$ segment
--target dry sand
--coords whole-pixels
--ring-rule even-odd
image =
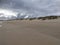
[[[33,21],[25,20],[21,20],[7,21],[0,21],[1,22],[0,25],[1,25],[0,28],[0,45],[60,45],[60,19],[56,19],[54,20],[43,20],[45,21],[41,20],[31,20]]]

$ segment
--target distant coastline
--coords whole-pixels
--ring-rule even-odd
[[[34,19],[41,20],[47,20],[48,19],[49,20],[56,19],[60,18],[60,16],[46,16],[42,17],[38,17],[28,18],[16,18],[10,19],[6,19],[6,21],[7,21],[16,20],[36,20]],[[0,20],[1,21],[5,21],[1,19]],[[0,18],[1,18],[1,17],[0,16]]]

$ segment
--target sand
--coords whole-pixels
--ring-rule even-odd
[[[0,45],[60,45],[60,19],[56,19],[52,20],[31,20],[33,21],[25,20],[21,20],[7,21],[0,21],[1,22],[0,25]]]

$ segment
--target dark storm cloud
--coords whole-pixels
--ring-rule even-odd
[[[21,10],[26,12],[27,10],[27,13],[33,13],[35,16],[35,14],[38,15],[47,15],[56,13],[60,12],[60,1],[58,0],[0,0],[0,7],[4,8],[13,9],[17,10],[18,8],[18,11],[22,11]]]

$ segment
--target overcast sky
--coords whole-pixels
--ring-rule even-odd
[[[11,10],[14,9],[12,10],[25,13],[32,14],[34,16],[40,16],[51,15],[55,14],[56,15],[60,15],[60,0],[0,0],[0,8],[11,9]]]

